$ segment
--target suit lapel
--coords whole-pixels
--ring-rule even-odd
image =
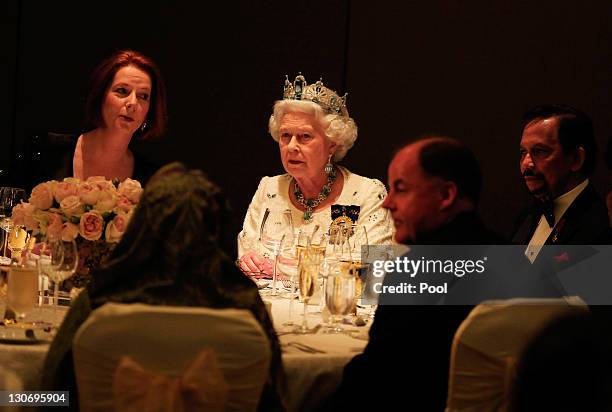
[[[528,244],[538,224],[540,216],[536,216],[531,210],[527,215],[523,222],[519,227],[512,239],[512,243],[515,244],[525,245]]]

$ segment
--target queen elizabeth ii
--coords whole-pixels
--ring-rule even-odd
[[[317,228],[327,231],[332,223],[339,220],[361,225],[367,229],[368,244],[391,244],[393,225],[382,204],[386,194],[385,186],[378,180],[356,175],[338,164],[357,140],[357,126],[348,113],[345,96],[341,97],[334,91],[324,86],[321,80],[309,85],[303,75],[298,75],[293,83],[285,81],[283,99],[276,102],[269,120],[269,131],[273,139],[279,143],[280,155],[286,174],[262,178],[246,214],[242,230],[238,236],[238,252],[241,268],[247,272],[270,272],[271,265],[269,259],[263,257],[256,247],[265,210],[290,210],[295,229],[313,231]]]

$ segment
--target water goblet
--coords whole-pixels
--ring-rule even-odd
[[[354,302],[355,290],[355,277],[346,274],[339,270],[335,270],[327,276],[325,296],[326,306],[330,313],[331,323],[328,333],[339,333],[344,330],[339,323],[343,316],[349,313]]]
[[[59,239],[54,240],[47,240],[44,244],[39,261],[39,266],[41,273],[45,274],[54,282],[53,297],[54,308],[56,312],[59,303],[59,283],[73,275],[77,268],[79,259],[78,254],[78,249],[74,240],[66,241]]]

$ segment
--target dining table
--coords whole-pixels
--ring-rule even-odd
[[[282,349],[282,359],[287,379],[290,411],[308,411],[316,409],[329,398],[341,381],[343,368],[354,356],[362,352],[367,343],[369,329],[371,321],[368,316],[359,317],[360,322],[355,322],[355,316],[346,316],[342,322],[344,331],[332,334],[324,324],[325,312],[316,300],[307,306],[307,321],[310,328],[306,334],[295,332],[296,326],[302,322],[303,304],[295,298],[264,296],[263,299],[270,312]],[[0,389],[15,391],[21,390],[34,391],[40,389],[39,381],[46,356],[56,328],[51,330],[40,328],[29,331],[2,325],[0,329]],[[29,316],[33,319],[59,325],[68,310],[67,306],[61,307],[45,304],[36,307]],[[0,317],[4,315],[4,299],[0,298]],[[32,410],[27,407],[20,410]]]

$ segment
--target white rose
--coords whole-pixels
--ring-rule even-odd
[[[138,181],[128,178],[119,184],[118,193],[128,198],[134,204],[138,203],[143,192],[141,185]]]

